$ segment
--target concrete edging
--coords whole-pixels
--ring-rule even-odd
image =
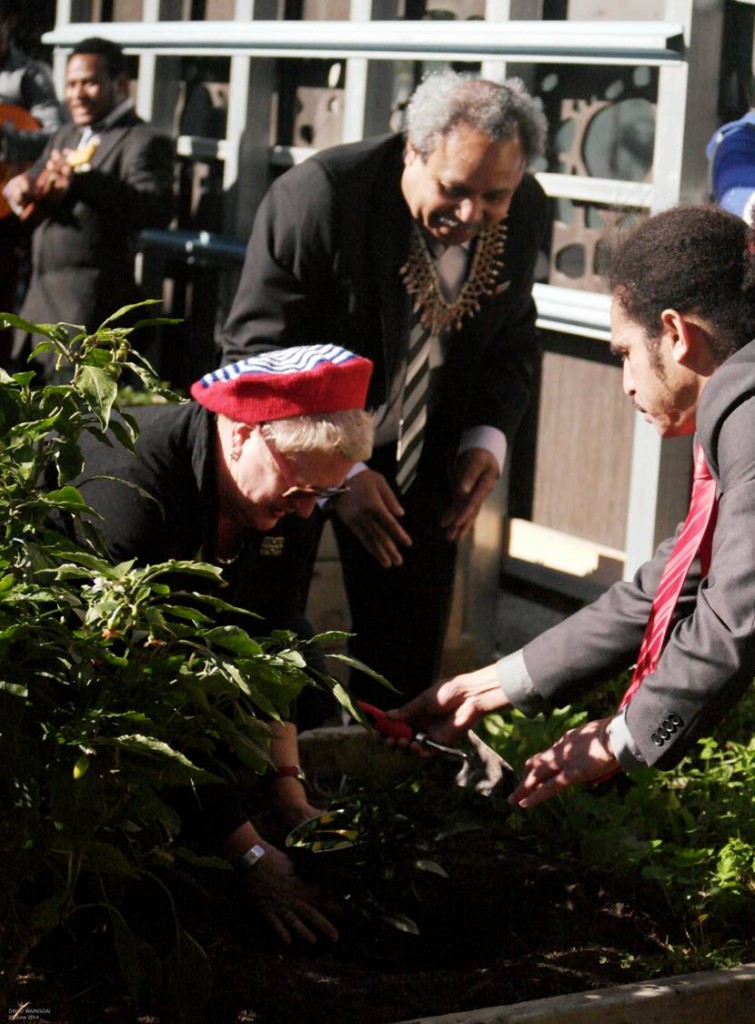
[[[578,993],[515,1004],[429,1017],[413,1018],[396,1024],[755,1024],[755,963],[728,969],[669,977],[658,980]]]

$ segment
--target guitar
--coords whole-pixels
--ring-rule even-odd
[[[36,131],[41,128],[40,123],[23,107],[8,103],[0,103],[0,125],[10,122],[15,129],[20,130]],[[31,165],[32,161],[22,162],[0,160],[0,219],[7,217],[12,211],[1,191],[5,184],[14,177],[25,170]]]

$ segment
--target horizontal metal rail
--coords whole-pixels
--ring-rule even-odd
[[[606,295],[544,284],[535,284],[533,294],[538,311],[537,325],[544,328],[605,341],[610,340],[610,297]],[[246,243],[231,236],[196,230],[166,229],[145,229],[139,235],[139,248],[143,251],[151,251],[169,257],[179,258],[189,264],[209,265],[224,268],[240,267],[245,257]]]
[[[548,196],[625,208],[650,208],[653,202],[654,192],[652,184],[563,174],[539,172],[535,175]],[[226,160],[230,146],[228,141],[195,136],[179,136],[176,140],[176,151],[179,156],[200,160]],[[287,168],[299,164],[319,151],[313,147],[275,145],[270,151],[271,164],[277,168]]]
[[[542,328],[603,341],[610,341],[611,334],[610,323],[610,295],[543,284],[534,284],[533,295],[537,309],[537,325]]]
[[[678,63],[686,59],[682,25],[657,21],[513,21],[499,22],[469,21],[228,21],[115,22],[107,24],[107,36],[128,52],[173,55],[234,55],[336,59],[358,57],[375,60],[411,59],[469,61],[492,59],[566,63],[625,65],[664,65]],[[92,25],[70,22],[42,35],[44,44],[64,48],[77,44]]]

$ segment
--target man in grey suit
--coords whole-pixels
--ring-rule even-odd
[[[54,134],[41,157],[29,171],[10,180],[3,193],[19,216],[31,215],[39,222],[33,237],[32,278],[20,315],[33,322],[67,322],[93,330],[120,306],[139,300],[134,277],[134,244],[140,229],[168,226],[173,210],[173,143],[136,115],[129,94],[129,81],[121,48],[106,39],[90,38],[75,46],[68,60],[65,94],[72,121]],[[17,331],[13,352],[17,360],[28,346],[27,336]]]
[[[622,361],[624,392],[663,438],[695,434],[715,484],[717,519],[713,519],[707,572],[697,554],[684,580],[661,655],[628,704],[616,716],[591,721],[569,732],[525,764],[522,782],[509,800],[525,808],[542,802],[572,784],[596,781],[622,768],[628,772],[645,765],[672,768],[749,688],[755,672],[755,342],[755,270],[752,243],[742,219],[712,207],[678,207],[647,219],[614,249],[609,279],[612,295],[612,347]],[[438,742],[452,743],[482,715],[513,706],[527,714],[570,703],[587,690],[630,666],[637,658],[656,592],[673,545],[670,537],[629,582],[616,583],[602,597],[496,664],[441,682],[390,715],[411,722]]]

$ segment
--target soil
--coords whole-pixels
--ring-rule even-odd
[[[422,932],[416,936],[347,915],[342,924],[342,938],[336,947],[285,950],[277,946],[262,926],[240,912],[238,900],[182,898],[189,929],[210,956],[214,977],[210,1007],[195,1019],[206,1024],[388,1024],[621,984],[648,977],[648,965],[660,961],[665,942],[674,940],[674,924],[659,896],[628,885],[621,877],[592,877],[566,856],[554,855],[549,863],[503,823],[488,823],[488,827],[452,837],[444,844],[443,861],[450,877],[434,881],[430,903],[411,908]],[[176,1013],[136,1012],[118,991],[117,972],[109,955],[110,943],[91,932],[87,935],[69,933],[38,951],[23,978],[16,1007],[28,1006],[24,1016],[6,1018],[58,1024],[179,1024]]]

